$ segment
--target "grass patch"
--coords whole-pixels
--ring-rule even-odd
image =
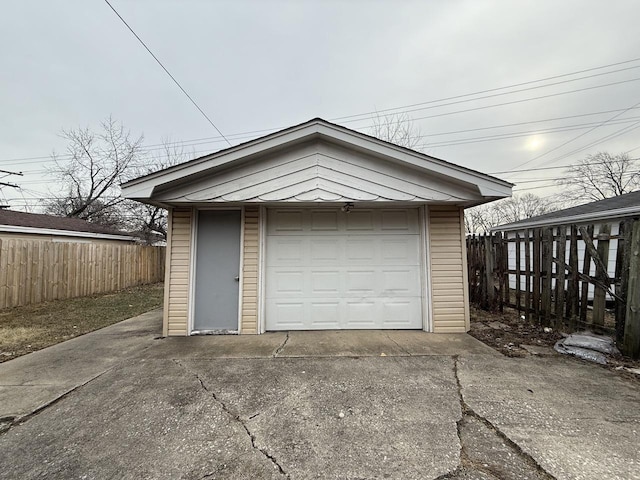
[[[162,306],[163,284],[154,284],[131,288],[113,293],[70,299],[52,301],[39,304],[0,310],[0,363],[104,327]]]

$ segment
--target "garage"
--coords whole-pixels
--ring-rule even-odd
[[[422,277],[424,252],[418,208],[356,209],[347,204],[346,208],[276,208],[267,210],[265,306],[266,330],[383,329],[423,329]]]
[[[123,197],[168,209],[166,272],[163,335],[170,336],[234,333],[249,335],[277,331],[355,329],[412,329],[438,333],[463,333],[469,330],[468,284],[463,209],[510,196],[511,183],[316,118],[304,123],[135,179],[123,185]]]

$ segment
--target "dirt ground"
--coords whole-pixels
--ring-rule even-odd
[[[482,310],[471,305],[471,328],[469,333],[474,337],[499,351],[506,356],[513,357],[522,357],[534,354],[553,354],[552,349],[555,343],[566,335],[559,331],[552,329],[545,330],[541,325],[529,322],[513,309],[505,308],[503,313],[493,313]],[[607,357],[608,364],[604,367],[620,372],[626,377],[640,381],[640,376],[630,372],[626,369],[640,369],[640,360],[634,360],[620,355]]]
[[[39,304],[0,310],[0,363],[104,327],[162,306],[163,292],[163,284],[154,284],[131,288],[112,293],[78,298],[52,301]]]

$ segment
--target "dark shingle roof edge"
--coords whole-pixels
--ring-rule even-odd
[[[498,226],[491,228],[491,231],[503,231],[542,226],[548,226],[569,223],[595,221],[614,218],[631,217],[640,215],[640,191],[636,191],[618,196],[556,211],[530,218]]]
[[[41,214],[37,214],[0,209],[0,231],[16,233],[53,234],[82,237],[105,238],[130,241],[135,240],[135,237],[131,236],[124,232],[105,226],[91,223],[81,219]]]

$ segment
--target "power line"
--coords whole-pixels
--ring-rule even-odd
[[[482,110],[554,97],[622,84],[640,80],[640,77],[631,79],[561,92],[540,96],[476,107],[420,117],[407,119],[406,121],[415,121],[435,118]],[[223,141],[230,145],[228,138],[235,137],[236,140],[251,138],[255,138],[256,134],[271,132],[276,131],[284,127],[257,130],[229,135],[227,139],[221,132],[212,124],[220,134],[220,137],[205,137],[201,139],[194,139],[193,141],[207,140],[211,139],[211,142],[195,143],[187,143],[186,146],[212,143],[216,143],[219,141]],[[9,163],[14,161],[24,162],[49,159],[51,156],[36,156],[11,159],[2,159],[0,162]],[[451,104],[443,104],[418,109],[396,112],[397,113],[410,113],[426,109],[431,109],[449,105]],[[153,144],[148,147],[158,146],[158,148],[143,148],[143,151],[162,150],[166,144]],[[349,120],[341,123],[347,123],[356,121],[371,120],[375,117],[370,117],[353,120]],[[624,112],[630,109],[616,109],[599,112],[606,113],[620,111]],[[574,116],[558,117],[558,119],[579,117],[580,115]],[[360,129],[369,128],[374,125],[355,127]],[[178,145],[182,142],[171,142],[167,145]],[[343,117],[331,118],[330,121],[336,121]],[[70,157],[70,155],[60,155],[61,158]],[[589,113],[583,115],[594,115],[599,113]],[[478,99],[472,99],[464,101],[467,102]],[[396,109],[405,107],[395,107]]]
[[[372,115],[408,108],[462,98],[512,88],[555,79],[602,69],[624,64],[640,61],[640,57],[610,64],[572,72],[553,76],[530,81],[484,90],[423,102],[398,107],[394,107],[370,112],[339,117],[334,118],[333,120],[343,120],[361,116]],[[597,76],[612,73],[628,69],[622,69],[611,72],[607,72],[602,74],[592,75]],[[581,78],[589,78],[592,76],[587,76]],[[516,92],[507,92],[511,94]],[[638,67],[630,67],[629,69],[634,68]]]
[[[640,102],[638,102],[630,107],[618,113],[596,126],[587,131],[580,134],[545,152],[525,162],[520,164],[515,167],[516,168],[526,165],[550,153],[559,149],[597,129],[613,120],[618,117],[622,115],[628,111],[633,109],[640,105]],[[550,161],[559,160],[557,158]]]
[[[493,175],[513,173],[527,172],[540,171],[555,169],[563,169],[569,167],[566,165],[558,165],[556,166],[540,167],[527,169],[517,170],[508,170],[504,171],[492,172],[488,173],[489,175]],[[598,161],[596,162],[586,162],[582,165],[596,165],[609,163],[604,161]],[[630,161],[635,161],[640,160],[640,158],[631,158]]]
[[[213,122],[181,85],[163,64],[138,35],[111,4],[108,0],[104,0],[105,2],[135,37],[142,45],[165,72],[173,81],[183,93],[191,102],[220,135],[228,144],[229,146],[233,146],[229,141]]]

